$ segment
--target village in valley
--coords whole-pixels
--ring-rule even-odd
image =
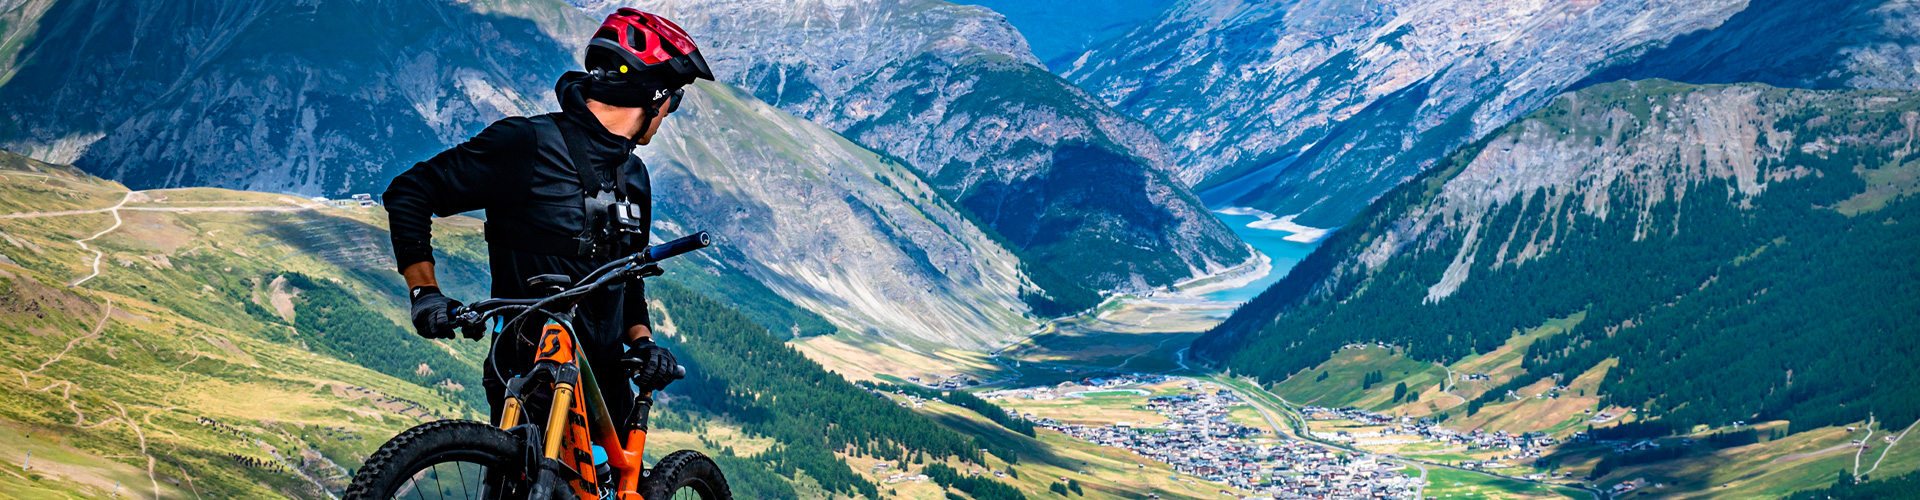
[[[1397,472],[1405,465],[1311,443],[1279,438],[1271,432],[1237,422],[1228,417],[1234,408],[1250,408],[1237,394],[1216,385],[1181,379],[1175,382],[1177,393],[1146,397],[1144,408],[1165,417],[1162,423],[1143,425],[1124,422],[1101,425],[1075,424],[1027,412],[1018,413],[1039,426],[1104,446],[1123,448],[1151,459],[1169,464],[1178,472],[1268,498],[1416,498],[1420,480]],[[1117,387],[1164,382],[1164,377],[1149,376],[1146,381],[1123,377],[1091,381],[1094,389],[1066,393],[1064,397],[1089,397],[1088,392],[1117,392]],[[1003,400],[1021,397],[1043,400],[1063,397],[1051,386],[988,393],[984,396]]]
[[[1355,408],[1300,407],[1287,415],[1269,415],[1233,389],[1213,381],[1154,374],[1129,374],[1093,377],[1047,385],[981,391],[974,394],[1001,407],[1009,416],[1093,445],[1122,449],[1136,456],[1166,465],[1174,474],[1165,479],[1210,489],[1229,499],[1433,499],[1428,468],[1479,469],[1509,477],[1529,473],[1531,464],[1559,441],[1544,434],[1450,429],[1428,419],[1388,415]],[[1413,462],[1396,451],[1417,444],[1417,449],[1448,451],[1471,460]],[[907,407],[921,409],[932,401],[906,393],[875,390]],[[1527,480],[1571,479],[1548,473],[1531,473]],[[894,472],[896,481],[920,479],[902,469]],[[1002,470],[978,470],[970,472],[1005,477]],[[959,383],[942,389],[957,390]]]

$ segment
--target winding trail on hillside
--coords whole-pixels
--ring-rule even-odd
[[[147,460],[147,471],[153,492],[153,498],[157,500],[160,496],[160,488],[157,481],[156,466],[157,462],[148,451],[147,441],[140,426],[128,416],[124,407],[116,401],[109,399],[108,402],[113,405],[118,412],[118,416],[112,417],[95,424],[80,428],[87,429],[96,429],[108,425],[117,421],[126,425],[136,436],[142,454]]]
[[[90,339],[99,337],[111,316],[114,305],[112,299],[108,297],[107,303],[100,318],[92,330],[86,335],[70,340],[62,351],[41,364],[34,370],[23,373],[23,382],[27,375],[37,374],[53,363],[63,359],[65,355],[72,351],[80,342]]]
[[[1858,477],[1860,473],[1860,463],[1861,457],[1870,445],[1874,430],[1875,416],[1869,414],[1869,421],[1865,424],[1864,428],[1867,432],[1866,436],[1859,440],[1860,445],[1857,445],[1854,459],[1853,476]]]
[[[1883,450],[1879,458],[1875,460],[1872,467],[1859,475],[1870,474],[1877,470],[1881,463],[1892,450],[1916,425],[1920,425],[1920,420],[1917,420],[1896,436]]]
[[[56,217],[108,213],[113,214],[115,224],[85,239],[72,240],[82,249],[93,253],[89,274],[67,285],[69,287],[76,287],[100,275],[100,265],[104,257],[104,252],[86,243],[117,230],[124,222],[120,212],[124,210],[151,212],[163,212],[184,214],[201,213],[227,213],[294,212],[312,210],[317,207],[304,205],[260,206],[188,207],[125,207],[137,195],[148,191],[128,191],[119,202],[112,206],[94,209],[14,213],[8,214],[0,214],[0,220]]]
[[[78,426],[85,423],[85,414],[80,411],[71,395],[74,385],[70,381],[56,380],[39,389],[32,388],[29,377],[33,375],[37,375],[52,364],[61,360],[82,342],[90,339],[97,338],[101,335],[113,312],[114,304],[109,297],[100,319],[88,334],[70,340],[62,351],[51,357],[33,370],[20,372],[24,387],[30,391],[49,392],[56,386],[63,386],[62,398],[67,402],[69,409],[77,416],[74,425]]]
[[[1450,409],[1468,403],[1467,399],[1451,392],[1454,385],[1455,379],[1458,375],[1447,366],[1437,363],[1435,364],[1439,366],[1447,373],[1447,377],[1441,392],[1447,395],[1452,396],[1461,401],[1445,409]]]
[[[123,405],[112,399],[107,400],[115,409],[118,414],[90,425],[86,424],[85,415],[78,407],[77,403],[72,396],[72,392],[76,386],[71,381],[57,380],[36,391],[41,392],[49,392],[56,386],[63,387],[62,397],[76,417],[73,426],[83,429],[96,429],[117,422],[125,424],[136,436],[142,454],[147,460],[147,472],[153,491],[153,498],[160,499],[160,488],[157,481],[156,460],[149,452],[146,438],[140,424],[129,417]],[[81,343],[87,340],[98,338],[102,335],[115,309],[113,300],[109,297],[100,318],[92,330],[87,334],[70,340],[62,351],[49,358],[33,370],[20,372],[24,386],[31,391],[30,375],[38,375],[49,366],[61,360]]]
[[[135,192],[129,191],[115,206],[103,210],[110,212],[114,218],[114,224],[108,228],[87,238],[73,241],[84,250],[91,251],[94,255],[90,274],[68,285],[68,287],[76,287],[100,274],[100,264],[105,252],[90,246],[85,243],[100,237],[118,228],[123,224],[123,220],[118,210],[133,198]]]

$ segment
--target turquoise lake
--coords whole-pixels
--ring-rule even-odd
[[[1261,220],[1256,216],[1223,214],[1215,212],[1214,215],[1226,224],[1244,241],[1255,249],[1272,259],[1273,271],[1266,276],[1241,287],[1204,294],[1206,298],[1219,301],[1239,303],[1249,300],[1285,276],[1288,271],[1318,247],[1318,243],[1310,244],[1284,240],[1290,233],[1281,231],[1251,228],[1247,224]]]

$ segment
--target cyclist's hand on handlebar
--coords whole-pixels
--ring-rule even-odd
[[[482,340],[488,331],[486,323],[477,319],[469,321],[467,318],[460,318],[456,317],[456,322],[463,337],[469,340]],[[477,312],[469,314],[477,316]],[[463,309],[456,308],[456,312]]]
[[[437,287],[425,286],[415,288],[410,292],[411,304],[410,316],[417,333],[424,338],[437,339],[453,338],[455,325],[453,310],[463,305],[458,301],[443,296]]]
[[[653,342],[651,337],[642,337],[626,343],[628,348],[621,361],[622,368],[628,370],[634,382],[640,390],[649,392],[661,389],[679,377],[679,366],[675,357],[668,349]]]

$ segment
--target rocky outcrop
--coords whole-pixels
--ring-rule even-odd
[[[1109,50],[1094,53],[1064,74],[1126,112],[1144,120],[1169,141],[1184,181],[1197,183],[1204,197],[1285,214],[1302,213],[1300,223],[1322,227],[1342,225],[1378,195],[1437,163],[1444,155],[1545,104],[1561,91],[1586,85],[1595,71],[1632,63],[1649,54],[1714,73],[1796,72],[1773,82],[1836,81],[1843,86],[1907,86],[1900,74],[1912,74],[1906,1],[1824,1],[1819,9],[1802,2],[1761,0],[1574,2],[1406,0],[1351,2],[1188,0],[1177,5],[1159,22],[1140,27]],[[1681,78],[1683,72],[1629,71],[1618,76]],[[1724,58],[1693,58],[1700,52]]]
[[[771,2],[763,0],[639,1],[638,7],[668,14],[694,34],[720,77],[785,110],[839,132],[855,142],[903,162],[945,197],[997,232],[1020,254],[1103,289],[1145,289],[1240,263],[1251,254],[1174,179],[1162,144],[1143,126],[1045,70],[1006,19],[983,8],[928,0],[819,0]],[[611,5],[605,2],[575,1],[596,14]]]
[[[1659,78],[1700,84],[1754,82],[1786,87],[1825,89],[1920,89],[1920,71],[1916,71],[1916,35],[1920,35],[1920,3],[1907,0],[1751,0],[1747,7],[1716,28],[1689,33],[1662,44],[1654,44],[1614,57],[1631,62],[1605,69],[1586,79],[1590,84],[1625,79]]]

